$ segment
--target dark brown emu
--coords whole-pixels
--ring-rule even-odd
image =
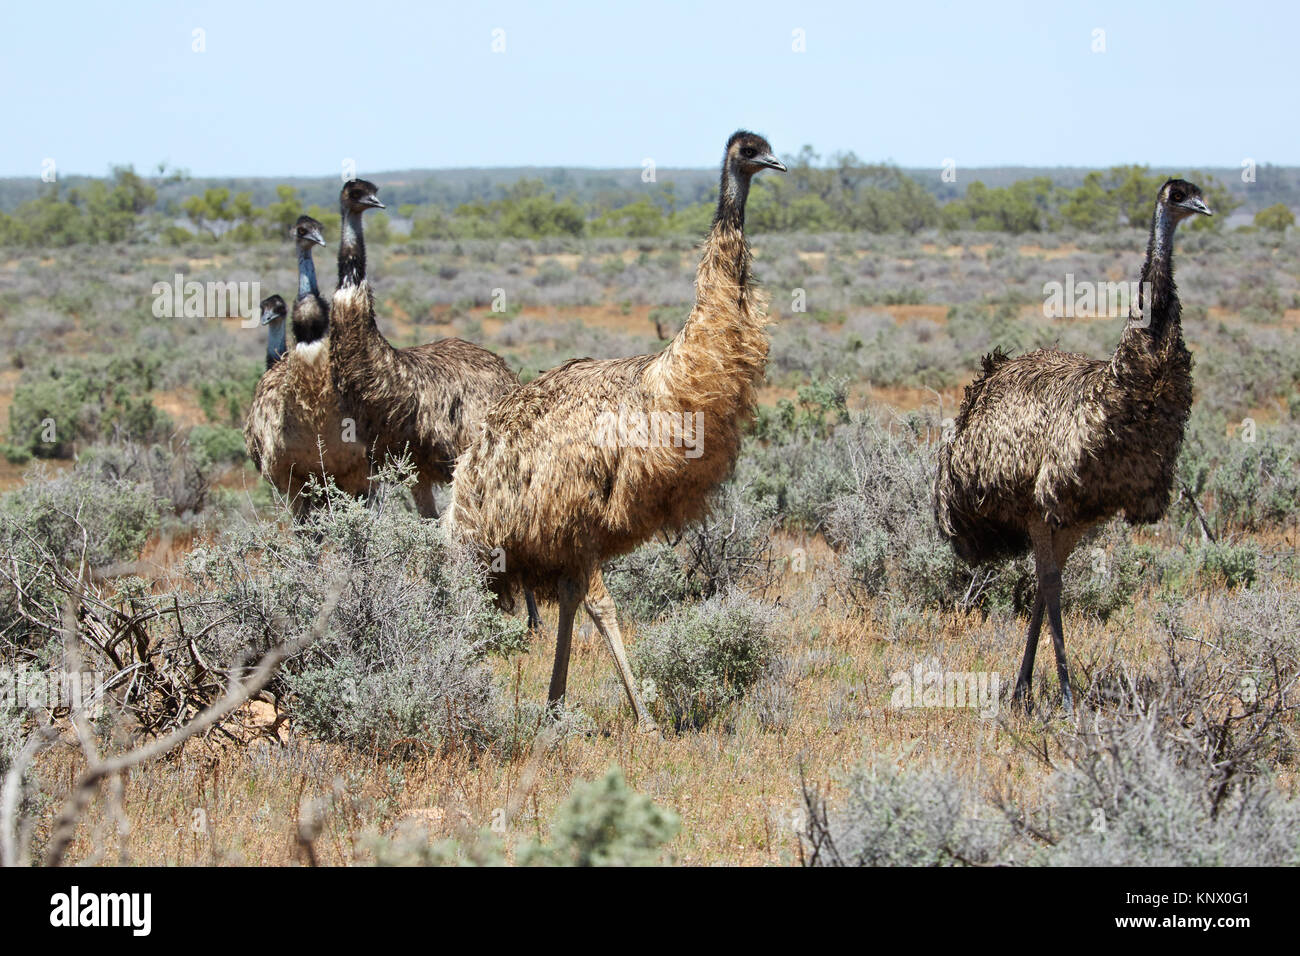
[[[340,197],[343,227],[338,259],[339,284],[331,307],[330,364],[332,379],[346,412],[356,422],[357,438],[368,450],[375,464],[409,451],[419,477],[412,491],[421,516],[437,517],[433,485],[450,483],[457,457],[477,435],[490,406],[519,382],[502,358],[478,346],[454,337],[408,348],[394,348],[377,328],[370,285],[367,280],[362,215],[365,210],[385,208],[376,195],[378,187],[365,180],[353,180],[344,185]]]
[[[338,287],[332,300],[329,366],[333,384],[345,413],[355,423],[358,441],[376,466],[389,457],[410,453],[418,475],[412,491],[420,516],[437,518],[433,485],[450,483],[458,456],[478,437],[491,405],[518,385],[518,379],[503,359],[485,349],[455,337],[407,348],[394,348],[377,328],[371,285],[367,278],[362,214],[367,210],[385,208],[377,197],[378,186],[365,180],[351,180],[341,190],[342,235],[338,257]],[[531,590],[525,594],[530,626],[537,630],[541,623]]]
[[[1198,186],[1181,179],[1170,179],[1159,189],[1144,266],[1138,315],[1131,315],[1115,354],[1107,361],[1047,348],[1011,359],[998,349],[983,359],[983,373],[968,386],[951,438],[940,449],[933,507],[939,528],[962,560],[975,565],[1033,552],[1038,586],[1013,699],[1028,706],[1034,661],[1044,610],[1049,619],[1065,709],[1073,710],[1060,610],[1061,570],[1083,533],[1121,511],[1130,524],[1152,523],[1162,517],[1169,504],[1176,463],[1192,401],[1191,357],[1182,338],[1179,301],[1173,279],[1172,246],[1176,225],[1193,214],[1212,215]]]

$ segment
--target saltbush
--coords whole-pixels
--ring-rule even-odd
[[[642,632],[633,653],[633,669],[640,680],[653,682],[654,700],[651,706],[676,729],[698,728],[736,702],[772,668],[777,650],[775,610],[741,591],[731,590],[699,604],[684,606]]]

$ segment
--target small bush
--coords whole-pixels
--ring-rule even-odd
[[[675,813],[658,807],[649,797],[635,792],[626,783],[621,769],[614,765],[601,780],[575,782],[567,801],[557,811],[548,842],[529,845],[518,855],[521,865],[566,866],[645,866],[660,862],[661,848],[675,836],[679,827],[679,819]]]
[[[448,541],[438,524],[420,519],[386,494],[373,508],[330,488],[325,506],[313,512],[302,534],[288,534],[275,525],[259,522],[236,526],[212,547],[192,552],[187,568],[188,588],[209,598],[195,605],[188,632],[203,634],[204,653],[213,661],[236,662],[309,629],[332,586],[341,589],[324,635],[284,665],[276,682],[299,729],[313,736],[383,752],[488,746],[504,737],[505,721],[486,655],[521,650],[526,644],[524,621],[502,616],[484,588],[482,567]]]
[[[150,396],[158,370],[158,360],[138,353],[61,360],[47,366],[25,370],[15,390],[10,415],[10,444],[37,457],[70,457],[78,443],[87,443],[125,435],[143,443],[163,439],[170,429],[170,419],[153,405]]]
[[[1247,779],[1223,788],[1218,773],[1191,760],[1148,720],[1119,727],[1088,747],[1056,778],[1052,802],[1055,845],[1031,855],[1028,862],[1057,866],[1104,866],[1169,867],[1293,865],[1300,863],[1300,801],[1287,800],[1267,778]]]
[[[1295,513],[1300,496],[1300,470],[1294,448],[1266,434],[1254,443],[1231,442],[1225,459],[1210,474],[1206,489],[1215,497],[1217,517],[1223,526],[1248,531],[1282,524]]]
[[[678,816],[628,787],[620,767],[612,766],[602,779],[575,782],[567,799],[557,810],[548,840],[526,842],[516,853],[516,862],[523,866],[649,866],[663,863],[662,847],[674,838],[681,824]],[[416,827],[393,838],[377,838],[368,842],[378,865],[433,866],[501,866],[506,864],[506,847],[501,837],[486,828],[432,843]]]
[[[6,642],[30,651],[60,652],[59,626],[65,597],[55,581],[56,574],[75,581],[83,566],[90,573],[114,573],[114,565],[137,559],[158,518],[152,490],[133,480],[105,475],[86,461],[67,471],[52,475],[41,468],[31,473],[25,485],[0,497],[0,554],[5,559],[0,574],[0,633]]]
[[[0,703],[0,779],[2,779],[25,742],[25,732],[23,716],[20,710]]]
[[[855,419],[839,438],[846,443],[850,483],[847,491],[832,499],[827,510],[827,539],[840,555],[836,584],[847,599],[863,609],[873,609],[878,599],[887,598],[891,604],[918,607],[972,608],[1008,602],[1023,571],[1013,564],[972,570],[959,560],[948,543],[940,538],[932,515],[931,490],[936,461],[932,438],[938,424],[921,416],[909,416],[887,427],[870,414]]]
[[[946,866],[987,864],[1000,859],[1001,844],[1006,838],[1006,827],[999,815],[981,803],[956,775],[937,767],[903,774],[890,762],[882,759],[861,767],[847,777],[838,808],[829,814],[817,794],[806,793],[808,821],[804,837],[806,863],[816,866]]]
[[[211,467],[215,465],[241,464],[247,457],[242,429],[217,425],[199,425],[190,430],[188,441],[195,452],[195,458],[201,467]]]
[[[145,445],[132,441],[118,441],[110,444],[93,446],[81,455],[81,461],[89,468],[95,468],[107,479],[133,481],[152,489],[161,507],[168,508],[174,516],[195,516],[207,506],[211,484],[210,475],[214,464],[202,453],[193,453],[192,446],[184,442],[170,441],[166,444]]]
[[[1254,583],[1256,576],[1258,553],[1257,549],[1251,545],[1237,546],[1225,544],[1208,544],[1202,554],[1202,568],[1205,575],[1228,588],[1248,587]]]
[[[633,667],[640,679],[653,681],[656,699],[652,706],[677,729],[699,727],[737,701],[771,669],[776,651],[774,609],[735,589],[698,605],[681,608],[644,632],[635,647]]]
[[[732,588],[741,588],[760,593],[774,581],[777,567],[772,540],[775,519],[771,501],[754,501],[746,488],[729,482],[716,491],[709,514],[674,538],[657,538],[610,567],[605,578],[620,609],[636,620],[651,622],[672,608],[707,599]]]

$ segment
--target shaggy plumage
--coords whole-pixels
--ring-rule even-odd
[[[357,436],[376,462],[410,451],[419,477],[413,493],[422,516],[437,516],[432,486],[450,482],[458,454],[476,437],[490,405],[518,383],[515,375],[501,358],[480,347],[453,337],[410,348],[395,349],[376,326],[372,292],[365,278],[365,252],[360,213],[369,208],[383,208],[374,195],[377,186],[359,179],[344,186],[341,196],[344,230],[339,257],[340,288],[335,295],[331,310],[330,368],[346,412],[356,422]]]
[[[983,359],[983,372],[968,388],[951,438],[940,450],[934,505],[938,527],[964,561],[976,564],[1034,551],[1039,587],[1016,695],[1019,699],[1029,692],[1035,648],[1044,610],[1049,613],[1066,707],[1071,705],[1059,609],[1060,571],[1083,532],[1119,512],[1132,523],[1156,522],[1168,508],[1176,462],[1192,400],[1191,357],[1182,339],[1179,302],[1172,273],[1172,239],[1177,223],[1191,214],[1210,214],[1198,187],[1181,180],[1169,180],[1158,194],[1141,286],[1152,293],[1150,302],[1140,301],[1141,316],[1132,317],[1109,361],[1048,349],[1010,359],[998,350]]]
[[[601,563],[631,550],[662,529],[676,529],[704,515],[710,491],[728,476],[738,454],[741,427],[753,417],[756,385],[764,374],[768,347],[763,299],[750,283],[750,251],[743,232],[744,208],[751,177],[762,168],[783,169],[762,137],[740,131],[727,142],[717,214],[702,252],[696,280],[696,305],[684,327],[662,352],[618,360],[573,360],[508,393],[488,414],[482,433],[460,459],[453,482],[448,522],[454,533],[478,548],[494,569],[493,586],[508,607],[515,587],[529,588],[560,603],[560,625],[549,697],[553,704],[564,696],[573,616],[584,598],[613,654],[630,701],[642,725],[653,726],[633,686],[612,606],[599,575]]]
[[[341,490],[358,497],[369,493],[369,465],[364,446],[352,440],[330,373],[328,343],[329,317],[327,307],[319,294],[311,252],[313,245],[324,245],[319,222],[304,215],[295,225],[294,236],[298,248],[300,283],[293,319],[296,348],[261,376],[243,431],[249,455],[264,477],[288,498],[297,513],[302,514],[309,500],[302,492],[312,477],[331,477]]]

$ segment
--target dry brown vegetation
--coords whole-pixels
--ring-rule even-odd
[[[772,579],[727,581],[694,569],[679,594],[693,608],[735,584],[775,612],[776,659],[764,677],[697,727],[667,728],[661,741],[638,735],[598,635],[587,625],[575,638],[567,692],[571,712],[547,747],[535,746],[550,669],[550,644],[489,655],[483,661],[513,731],[484,745],[450,745],[442,737],[365,743],[321,738],[288,686],[181,751],[125,773],[91,802],[66,856],[69,862],[197,864],[347,864],[385,860],[411,840],[472,846],[471,834],[505,818],[507,858],[548,833],[575,784],[621,766],[630,787],[681,818],[660,858],[686,864],[789,864],[807,858],[806,787],[826,798],[832,817],[852,801],[851,768],[880,757],[906,775],[941,767],[969,785],[966,804],[1045,815],[1095,716],[1121,721],[1126,687],[1153,701],[1166,685],[1170,647],[1183,667],[1206,661],[1206,712],[1241,721],[1252,706],[1228,694],[1246,671],[1259,678],[1265,707],[1274,684],[1257,667],[1275,661],[1282,707],[1232,785],[1258,780],[1290,801],[1297,797],[1295,683],[1300,592],[1295,556],[1300,347],[1294,340],[1300,283],[1295,253],[1254,236],[1197,236],[1179,255],[1188,345],[1197,356],[1195,413],[1180,475],[1210,523],[1211,545],[1185,505],[1148,532],[1112,527],[1077,553],[1069,651],[1084,705],[1076,726],[1056,709],[1049,662],[1040,662],[1042,705],[1034,718],[1010,711],[1010,681],[1023,646],[1024,598],[1013,567],[965,607],[927,531],[930,515],[907,500],[898,515],[870,503],[876,490],[891,500],[925,468],[924,447],[955,406],[980,354],[999,342],[1015,350],[1055,342],[1100,356],[1115,345],[1119,320],[1045,321],[1040,286],[1068,272],[1101,280],[1135,275],[1141,246],[1134,235],[1046,237],[1037,247],[956,237],[755,237],[759,273],[773,298],[772,351],[759,424],[740,454],[737,513],[771,552]],[[266,293],[292,289],[291,259],[273,247],[145,256],[136,248],[103,248],[86,265],[68,254],[21,257],[0,270],[0,344],[14,364],[0,372],[0,417],[30,401],[42,370],[80,360],[96,342],[160,360],[142,393],[166,419],[130,418],[133,437],[197,457],[205,491],[197,511],[177,503],[191,490],[150,478],[155,508],[129,561],[151,596],[182,592],[196,552],[217,553],[232,530],[260,514],[292,538],[290,522],[246,463],[221,456],[221,432],[237,427],[226,400],[246,401],[264,341],[232,320],[152,320],[149,284],[181,268],[199,279],[259,277]],[[381,329],[401,346],[453,333],[497,351],[527,377],[574,355],[611,357],[653,349],[684,318],[690,295],[690,250],[617,240],[413,244],[372,250],[371,271],[391,294],[378,303]],[[999,673],[1003,700],[995,719],[963,707],[891,707],[892,675],[934,659],[942,671]],[[87,758],[60,711],[58,741],[34,762],[23,805],[37,855]],[[17,494],[74,467],[65,457],[39,478],[18,453],[0,467],[0,488]],[[83,466],[115,441],[107,411],[75,438]],[[127,720],[100,726],[99,749],[112,754],[133,744],[139,727]],[[663,614],[627,614],[623,632],[637,667],[637,646]],[[1281,608],[1272,644],[1249,631],[1265,596]],[[8,617],[1,633],[8,664],[34,628]],[[1023,832],[1007,855],[1020,862],[1049,842]],[[1189,710],[1167,715],[1165,731],[1196,737]],[[631,572],[649,592],[660,586],[644,554]],[[509,313],[490,312],[493,287],[508,289]],[[873,439],[867,419],[884,421],[895,445]],[[793,288],[807,290],[808,313],[790,311]],[[1254,416],[1257,443],[1240,442],[1241,421]],[[30,514],[29,503],[7,498],[7,515]],[[555,610],[543,606],[544,634],[554,630]],[[399,489],[392,508],[410,505]]]

